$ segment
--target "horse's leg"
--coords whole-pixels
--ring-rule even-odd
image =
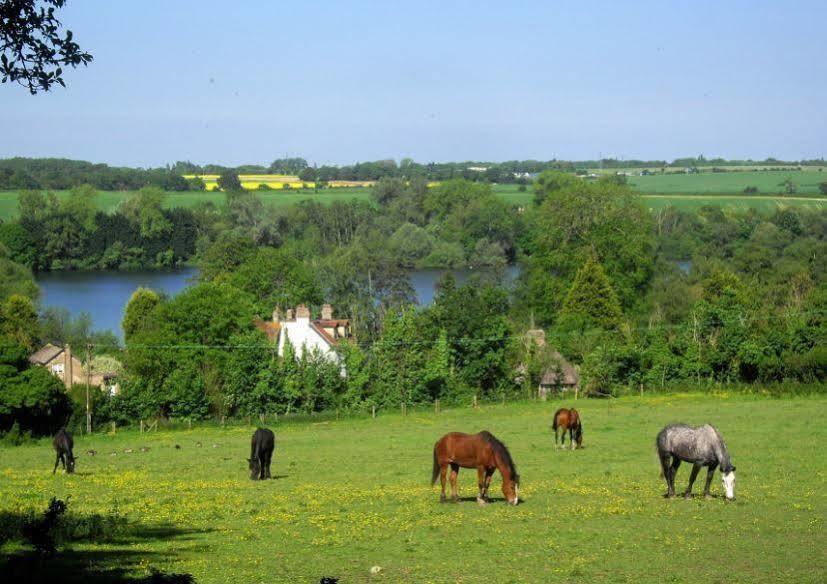
[[[440,502],[443,503],[446,501],[446,486],[447,464],[442,464],[440,471],[441,487],[441,491]]]
[[[450,478],[452,493],[452,501],[457,502],[458,500],[457,479],[459,468],[458,464],[452,463],[451,466],[451,471]]]
[[[570,445],[572,450],[576,449],[575,448],[574,435],[573,437],[574,432],[574,428],[571,426],[569,427],[569,431]]]
[[[673,456],[669,474],[668,495],[670,497],[675,497],[675,479],[677,471],[681,463],[681,461],[677,456]]]
[[[271,468],[270,470],[272,456],[272,452],[265,452],[265,460],[264,467],[265,465],[264,479],[271,479]]]
[[[558,446],[558,428],[556,427],[554,428],[555,438],[555,450]]]
[[[710,487],[717,465],[718,464],[714,463],[709,466],[704,489],[704,494],[703,492],[705,498],[711,498],[710,491]]]
[[[485,474],[486,470],[484,466],[477,467],[478,475],[478,495],[477,499],[478,503],[485,503]]]
[[[486,469],[486,473],[484,487],[484,497],[487,502],[488,500],[488,491],[494,473],[497,468],[493,467]]]
[[[59,451],[56,455],[55,466],[54,464],[53,474],[55,474],[60,461],[60,455]]]
[[[566,428],[564,427],[561,432],[561,440],[560,442],[561,448],[565,448],[565,442]]]
[[[694,463],[690,476],[688,485],[684,494],[684,498],[690,499],[692,496],[692,490],[694,482],[700,470],[701,466],[699,463]]]
[[[670,455],[667,453],[659,454],[660,462],[662,471],[662,475],[667,485],[667,491],[664,497],[669,497],[670,473],[671,472],[670,465]]]

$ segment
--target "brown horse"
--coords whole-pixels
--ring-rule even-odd
[[[558,435],[558,429],[562,428],[561,446],[565,447],[565,436],[567,429],[569,433],[571,448],[582,447],[582,427],[579,414],[576,409],[561,408],[554,414],[553,429],[555,433],[555,446],[557,445]]]
[[[479,492],[476,500],[481,504],[488,502],[488,490],[494,470],[499,470],[503,479],[502,491],[509,504],[517,506],[519,499],[519,476],[512,458],[505,445],[486,430],[473,435],[456,432],[447,433],[434,445],[432,483],[436,484],[437,476],[441,478],[441,491],[440,502],[446,502],[445,490],[447,469],[450,464],[451,470],[450,480],[452,491],[452,501],[458,501],[457,486],[457,477],[459,468],[476,468],[478,472],[478,482]]]

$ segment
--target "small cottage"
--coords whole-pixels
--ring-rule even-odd
[[[297,357],[301,357],[302,351],[319,353],[336,362],[340,362],[340,356],[335,349],[341,343],[352,339],[349,320],[334,318],[331,304],[324,304],[321,310],[321,319],[311,319],[310,310],[306,305],[301,304],[294,309],[287,309],[283,314],[278,307],[273,312],[271,321],[265,321],[261,319],[254,320],[254,325],[265,334],[270,341],[277,344],[279,356],[284,356],[285,344],[288,340],[295,349]]]
[[[67,389],[76,384],[84,384],[88,382],[93,386],[100,387],[111,394],[118,393],[119,389],[117,369],[119,365],[113,358],[93,360],[91,371],[74,355],[69,345],[62,347],[48,343],[29,357],[29,361],[32,365],[44,367],[61,380]]]
[[[46,368],[63,382],[66,388],[70,388],[76,383],[85,383],[84,371],[82,362],[72,354],[71,347],[67,345],[65,348],[48,343],[29,357],[29,362],[33,365],[41,366]]]
[[[538,393],[539,397],[544,400],[550,392],[567,392],[573,390],[576,392],[579,386],[580,378],[576,367],[569,362],[557,351],[552,351],[551,354],[552,365],[546,369],[539,382]]]

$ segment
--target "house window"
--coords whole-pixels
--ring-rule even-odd
[[[64,365],[62,364],[55,364],[51,366],[51,370],[53,374],[62,376],[64,372]]]

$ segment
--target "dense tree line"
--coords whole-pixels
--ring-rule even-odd
[[[596,395],[712,383],[823,382],[827,377],[826,335],[827,212],[780,209],[771,215],[706,207],[695,213],[670,208],[651,214],[629,188],[610,178],[588,183],[554,172],[542,175],[535,184],[535,205],[521,213],[492,197],[487,185],[455,180],[428,189],[423,182],[382,179],[374,189],[374,205],[356,202],[325,206],[309,203],[266,211],[252,194],[230,194],[200,255],[202,284],[171,300],[145,292],[136,295],[126,312],[126,389],[114,408],[125,419],[159,413],[182,416],[243,415],[422,404],[438,399],[446,403],[531,393],[544,372],[556,365],[551,352],[557,349],[580,368],[584,392]],[[273,307],[308,303],[317,312],[323,301],[333,301],[341,316],[351,318],[357,341],[340,347],[348,375],[322,356],[289,351],[283,359],[251,323],[258,315],[267,318]],[[440,258],[460,258],[440,265],[498,265],[517,260],[523,271],[512,293],[502,288],[495,269],[460,287],[448,276],[441,282],[432,306],[415,307],[404,268],[427,264],[437,248]],[[547,345],[539,347],[523,333],[538,326],[546,330]],[[488,245],[498,261],[480,262]]]
[[[181,174],[169,168],[148,169],[117,167],[75,160],[47,158],[11,158],[0,160],[0,190],[64,190],[85,185],[90,185],[99,190],[111,191],[134,190],[149,186],[155,187],[168,191],[204,190],[203,181],[184,179]]]
[[[81,258],[94,239],[99,260],[121,239],[106,240],[102,234],[135,232],[145,241],[160,241],[192,225],[187,249],[196,253],[201,282],[172,299],[141,289],[129,303],[124,318],[122,395],[98,397],[98,419],[132,420],[155,415],[191,417],[394,407],[442,400],[446,403],[530,394],[548,368],[559,366],[552,355],[558,350],[579,368],[585,393],[598,394],[722,383],[824,382],[827,378],[827,211],[780,208],[771,214],[709,206],[690,212],[669,208],[650,213],[628,187],[612,177],[589,182],[548,170],[534,182],[534,204],[523,210],[496,198],[488,185],[457,179],[429,188],[424,179],[383,178],[375,185],[372,202],[339,202],[326,206],[310,201],[287,207],[267,207],[252,193],[228,192],[222,205],[204,204],[187,213],[189,223],[178,223],[161,205],[162,192],[146,189],[124,203],[112,216],[102,216],[89,206],[89,196],[81,189],[62,202],[22,196],[21,220],[1,226],[0,270],[10,278],[2,282],[4,339],[17,347],[31,346],[48,338],[90,339],[83,322],[68,323],[57,313],[37,314],[31,274],[25,265],[54,267],[50,250],[61,250],[62,258]],[[307,303],[317,315],[323,302],[332,302],[339,317],[350,318],[356,341],[339,345],[347,373],[321,355],[297,354],[292,347],[282,359],[252,321],[269,316],[274,308]],[[407,270],[422,266],[486,268],[461,287],[447,275],[430,306],[416,307]],[[65,233],[57,244],[43,241],[31,247],[17,241],[37,234],[36,225],[49,225],[48,232]],[[510,290],[502,287],[502,266],[517,262],[522,272]],[[20,380],[27,367],[12,350],[4,363],[8,374]],[[544,328],[546,344],[540,346],[526,330]]]
[[[204,190],[204,182],[198,179],[185,179],[183,175],[216,174],[222,177],[222,189],[227,191],[241,189],[238,174],[284,174],[298,176],[302,181],[319,185],[335,180],[358,181],[376,181],[384,178],[413,179],[417,178],[429,181],[446,181],[455,179],[502,184],[530,184],[537,174],[550,170],[584,173],[596,169],[659,168],[668,173],[670,169],[699,168],[723,171],[731,167],[760,165],[787,170],[810,166],[825,166],[824,159],[785,161],[769,158],[761,161],[745,160],[708,159],[698,156],[672,160],[623,160],[611,158],[575,161],[553,160],[546,161],[532,160],[491,162],[479,161],[417,163],[408,157],[398,162],[392,159],[362,162],[345,165],[312,165],[301,157],[278,159],[268,165],[244,165],[233,167],[214,164],[198,165],[190,162],[180,161],[162,168],[145,169],[117,167],[75,160],[15,158],[0,160],[0,190],[40,189],[63,190],[87,184],[105,191],[134,190],[150,185],[167,191]]]
[[[108,214],[98,210],[94,201],[95,191],[89,185],[72,189],[67,197],[59,199],[54,194],[37,191],[23,191],[18,198],[19,213],[16,219],[0,224],[0,240],[9,251],[11,259],[35,271],[70,269],[135,269],[147,267],[167,268],[179,265],[195,255],[200,222],[193,212],[184,208],[164,209],[162,205],[165,194],[159,189],[147,187],[137,191],[124,200],[115,212]]]
[[[27,268],[13,261],[7,248],[0,243],[0,434],[14,429],[15,434],[40,434],[52,432],[65,422],[71,410],[71,402],[64,392],[62,383],[46,369],[29,366],[28,357],[40,341],[40,328],[36,304],[38,290],[31,273]]]

